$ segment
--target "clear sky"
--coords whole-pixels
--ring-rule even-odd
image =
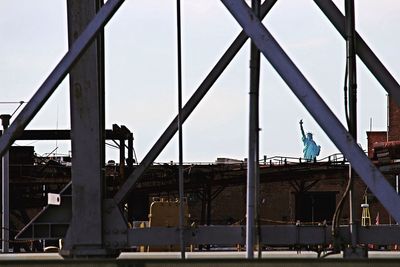
[[[110,129],[113,123],[125,125],[134,132],[134,142],[139,161],[143,158],[177,113],[176,28],[176,13],[175,0],[127,0],[106,27],[106,127]],[[66,0],[0,0],[0,101],[28,101],[67,50]],[[264,20],[264,24],[342,122],[344,118],[343,90],[345,67],[345,42],[312,0],[279,0]],[[184,125],[184,161],[211,162],[218,157],[227,157],[241,159],[247,157],[249,61],[249,43],[247,43],[226,70]],[[322,146],[321,157],[338,152],[336,148],[266,60],[262,57],[260,124],[260,155],[300,157],[303,151],[298,121],[303,118],[305,130],[313,133],[315,141]],[[183,46],[183,86],[184,102],[190,97],[240,31],[240,27],[219,0],[182,0]],[[356,0],[356,29],[396,79],[400,80],[400,46],[399,29],[400,1],[394,0],[366,1]],[[358,59],[358,142],[366,150],[366,131],[370,129],[372,120],[372,130],[386,130],[386,92]],[[70,128],[68,85],[67,78],[29,125],[27,129],[66,129]],[[57,152],[67,154],[70,149],[68,142],[16,142],[20,145],[27,144],[35,145],[37,154],[47,153],[58,147]],[[177,143],[175,137],[160,155],[157,161],[177,161]],[[18,105],[0,104],[0,113],[12,113]],[[113,148],[107,148],[108,158],[117,158],[117,153]],[[343,0],[334,0],[343,13]]]

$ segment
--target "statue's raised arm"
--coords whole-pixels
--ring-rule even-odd
[[[302,118],[299,122],[302,135],[303,138],[306,138],[305,133],[303,127],[303,123]]]

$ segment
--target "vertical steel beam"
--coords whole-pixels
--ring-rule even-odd
[[[356,48],[355,31],[355,21],[354,0],[345,0],[346,24],[346,51],[348,71],[347,75],[348,75],[349,101],[349,119],[350,123],[349,127],[349,131],[355,140],[357,142],[357,83],[356,60],[356,53],[355,46]]]
[[[177,0],[177,63],[178,97],[178,137],[179,171],[179,227],[179,238],[180,242],[181,258],[185,260],[185,253],[184,230],[184,188],[183,165],[183,132],[182,123],[183,125],[182,116],[182,65],[181,32],[181,4],[180,0]]]
[[[127,160],[126,160],[129,172],[130,173],[133,166],[134,161],[133,152],[133,133],[130,132],[128,135],[128,148],[127,146],[128,151],[128,155]]]
[[[69,50],[51,73],[46,79],[23,109],[15,119],[8,129],[0,138],[0,157],[7,149],[22,133],[25,128],[29,123],[62,81],[68,73],[72,66],[88,47],[97,34],[111,18],[125,0],[109,0],[98,12],[93,19],[79,36],[74,43]]]
[[[306,79],[269,32],[261,23],[243,0],[221,0],[278,73],[289,87],[333,142],[351,163],[354,169],[359,175],[385,208],[396,220],[400,220],[400,198],[378,169],[372,164],[363,151],[358,145],[311,85]]]
[[[258,255],[258,259],[262,257],[261,241],[260,214],[259,206],[260,200],[260,185],[259,162],[259,134],[260,130],[259,117],[259,113],[260,77],[260,52],[256,46],[252,41],[253,56],[251,56],[253,63],[252,71],[251,78],[253,85],[256,97],[255,106],[255,123],[256,121],[255,130],[255,187],[255,217],[256,233],[257,237],[256,239]],[[252,0],[252,7],[254,12],[260,20],[261,0]]]
[[[1,215],[2,221],[2,243],[1,241],[2,247],[2,253],[9,253],[9,230],[10,226],[9,221],[10,216],[9,209],[9,152],[7,151],[2,158],[2,217]],[[4,132],[8,128],[11,116],[7,114],[2,114],[0,116]]]
[[[206,225],[209,226],[211,225],[212,213],[212,182],[213,181],[209,180],[206,186],[206,194],[205,192],[206,200]]]
[[[103,185],[104,143],[104,84],[101,76],[105,74],[102,69],[104,52],[101,42],[103,38],[98,38],[96,42],[92,43],[70,72],[70,91],[72,151],[72,167],[71,171],[72,181],[72,219],[66,243],[66,249],[71,257],[88,256],[99,256],[105,253],[103,249],[102,217]],[[68,0],[67,3],[69,44],[73,44],[76,38],[82,31],[95,15],[98,10],[101,0],[82,1],[78,0]]]
[[[375,77],[382,86],[389,94],[389,95],[394,97],[398,105],[400,105],[400,86],[395,79],[365,42],[359,34],[355,32],[356,43],[355,47],[357,55],[358,55],[365,65]],[[344,38],[346,38],[345,19],[343,15],[333,2],[329,0],[313,0],[330,21],[337,30],[342,36]]]
[[[182,110],[182,124],[186,120],[201,101],[206,94],[244,44],[248,38],[243,30],[223,55],[202,83],[184,106]],[[136,182],[146,169],[149,166],[153,163],[156,158],[172,138],[178,130],[177,117],[174,118],[174,119],[149,151],[140,164],[128,178],[114,197],[115,201],[120,204],[125,200]],[[263,19],[272,8],[277,0],[266,0],[261,7],[261,16]]]
[[[119,142],[119,165],[120,163],[119,168],[120,177],[123,179],[126,177],[125,172],[125,141],[124,139],[120,139]]]
[[[260,55],[259,51],[253,42],[251,42],[250,53],[250,81],[249,104],[249,141],[248,150],[247,173],[247,195],[246,200],[247,204],[246,215],[246,258],[250,259],[254,258],[255,230],[255,224],[257,215],[257,202],[256,198],[258,189],[257,185],[258,163],[258,131],[259,125],[258,119],[259,89],[259,77]],[[260,0],[252,0],[252,8],[257,17],[259,17]]]
[[[356,67],[355,34],[355,19],[354,0],[345,0],[346,25],[346,39],[347,71],[348,78],[349,98],[349,132],[353,137],[355,142],[357,142],[357,71]],[[355,174],[352,169],[350,163],[349,168],[349,181],[350,185],[349,196],[349,217],[351,240],[352,247],[355,248],[357,244],[357,225],[355,221],[355,209],[356,211],[355,202],[355,191],[354,184]]]

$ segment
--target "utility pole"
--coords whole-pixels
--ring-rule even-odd
[[[2,253],[9,253],[9,152],[7,151],[2,158]],[[5,132],[9,125],[11,115],[6,114],[2,114],[0,117],[2,121],[3,131]]]
[[[246,222],[246,258],[250,259],[254,258],[254,253],[255,237],[256,233],[255,228],[257,215],[259,182],[258,181],[259,172],[258,168],[259,140],[259,88],[260,66],[260,52],[254,43],[251,41],[250,62],[250,81],[249,104],[249,151],[247,166],[247,206],[246,215],[247,213]],[[260,16],[260,0],[252,0],[252,9],[258,18]]]
[[[184,223],[185,219],[184,208],[184,185],[183,162],[183,133],[182,106],[182,50],[181,27],[181,1],[177,0],[177,54],[178,76],[178,134],[179,166],[179,241],[180,245],[181,257],[184,260],[186,256],[185,253],[184,230],[185,225]]]
[[[355,31],[355,15],[354,0],[345,0],[345,11],[346,19],[345,23],[346,31],[346,49],[348,72],[349,104],[349,131],[357,144],[357,95],[356,50],[356,46],[355,42],[356,38]],[[355,174],[350,163],[349,168],[349,202],[350,218],[351,250],[349,257],[357,257],[356,247],[358,243],[357,228],[357,223],[355,219],[356,215],[355,196],[354,182]]]

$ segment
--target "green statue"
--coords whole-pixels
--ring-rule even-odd
[[[313,139],[312,133],[307,133],[307,135],[305,135],[303,127],[303,122],[301,119],[299,123],[302,135],[302,140],[304,145],[303,152],[304,156],[303,156],[308,162],[316,160],[316,158],[319,154],[321,149],[321,146],[317,145]]]

